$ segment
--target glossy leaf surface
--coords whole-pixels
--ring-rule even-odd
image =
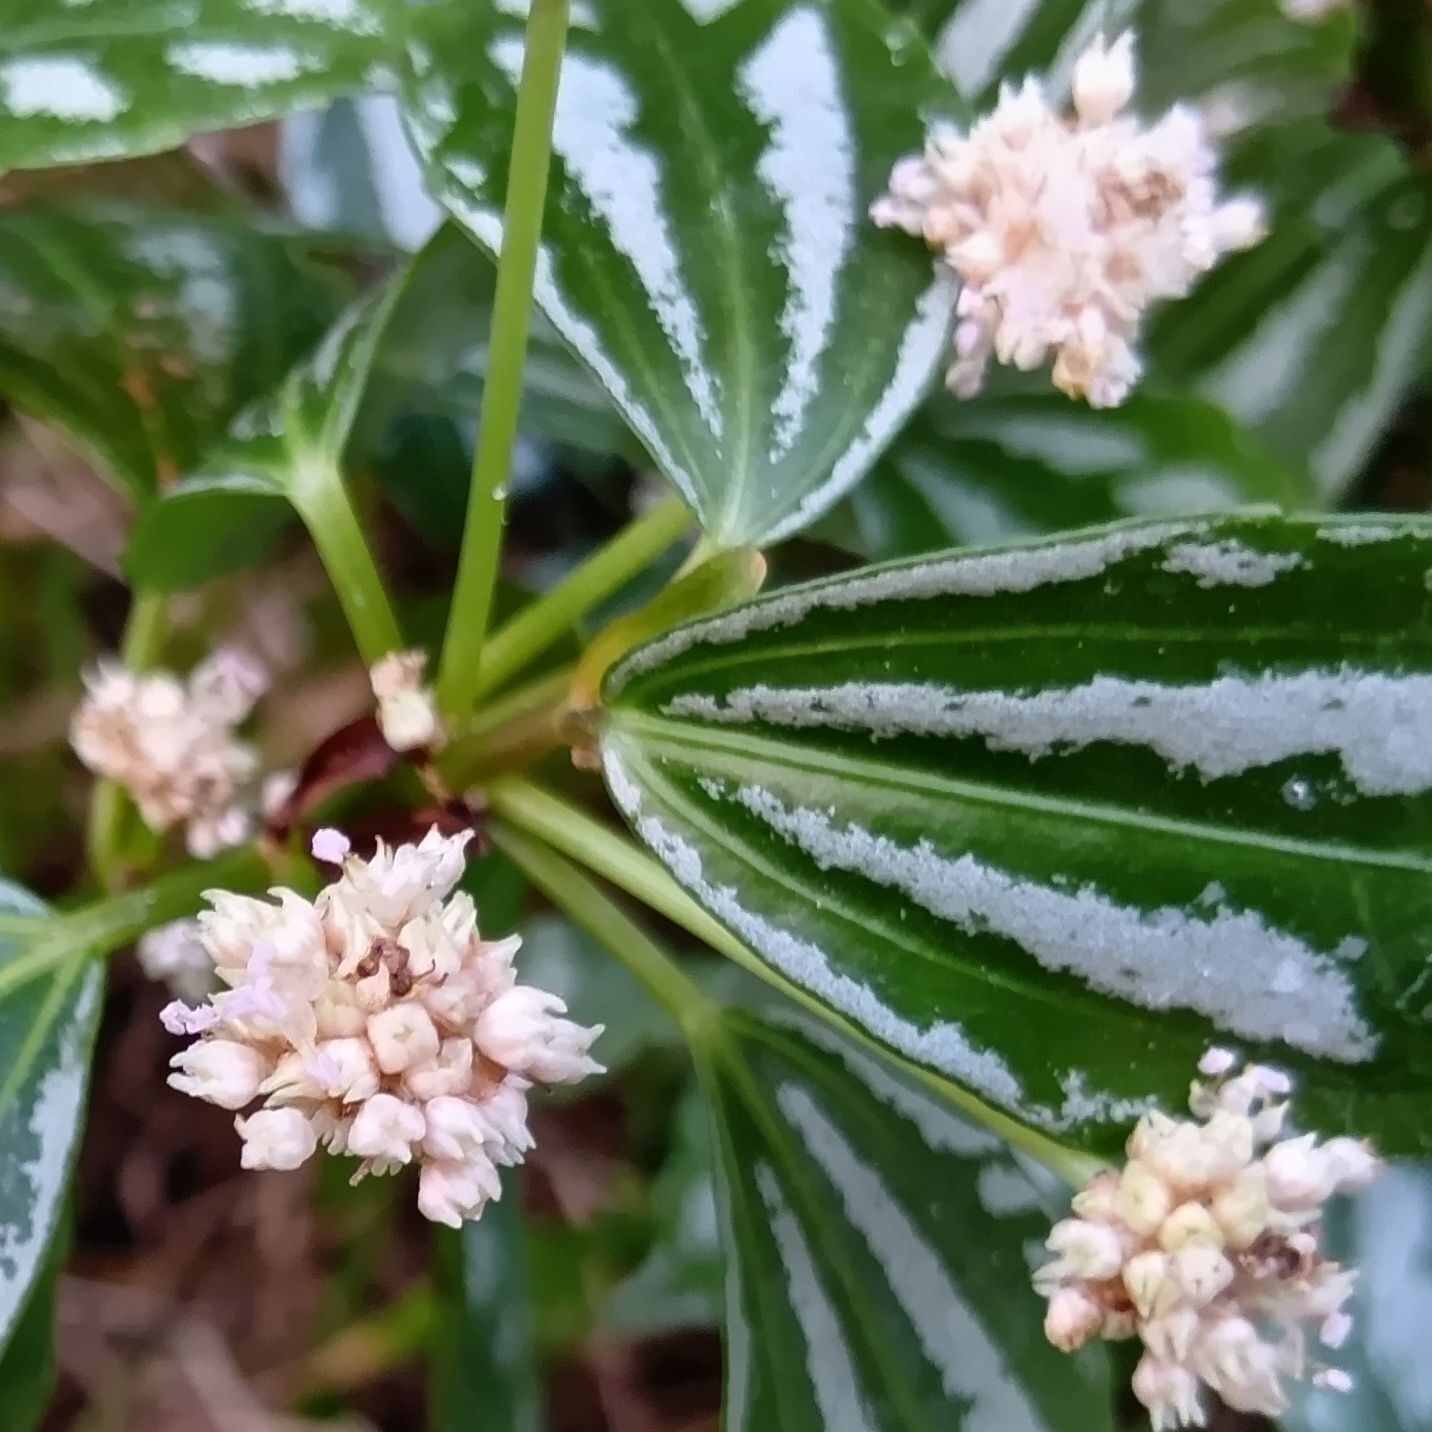
[[[874,227],[865,216],[897,157],[919,146],[925,125],[950,110],[953,99],[912,30],[869,0],[834,0],[820,6],[772,0],[686,7],[677,0],[597,0],[576,8],[557,101],[553,170],[535,296],[554,326],[602,382],[638,437],[721,545],[757,544],[797,530],[858,480],[919,398],[944,348],[951,299],[919,247]],[[454,6],[425,12],[409,51],[404,98],[435,196],[487,249],[497,249],[521,43],[520,21],[499,8]]]
[[[171,589],[195,584],[258,557],[288,519],[290,505],[301,512],[342,456],[396,290],[392,285],[377,288],[353,301],[328,331],[317,348],[291,371],[272,397],[258,401],[236,417],[226,438],[215,445],[197,472],[174,487],[146,511],[135,533],[126,564],[137,581],[150,588]]]
[[[1037,1189],[1002,1143],[813,1022],[730,1011],[699,1065],[712,1110],[722,1229],[727,1252],[725,1427],[734,1432],[823,1432],[836,1427],[869,1432],[949,1432],[999,1428],[999,1432],[1095,1432],[1112,1427],[1111,1395],[1101,1359],[1060,1355],[1042,1336],[1042,1306],[1030,1285],[1026,1250],[1045,1236],[1050,1222]]]
[[[1127,517],[1199,513],[1268,501],[1295,511],[1314,503],[1309,487],[1215,406],[1197,400],[1137,393],[1118,410],[1097,410],[1071,405],[1061,394],[1042,393],[961,401],[942,393],[918,412],[865,482],[818,527],[819,535],[872,559],[915,555],[955,545],[976,545],[1054,532]]]
[[[78,4],[49,0],[10,0],[0,41],[0,171],[141,154],[176,145],[195,133],[255,123],[377,83],[393,38],[389,28],[402,10],[395,0],[91,0]]]
[[[325,251],[319,240],[271,234],[230,221],[137,207],[94,210],[43,210],[0,213],[0,393],[16,406],[63,429],[102,472],[142,501],[162,483],[187,474],[241,406],[270,388],[323,332],[349,287],[341,272],[318,263]]]
[[[46,926],[44,906],[17,886],[0,880],[0,1095],[0,1297],[0,1347],[22,1323],[34,1285],[44,1269],[63,1204],[85,1104],[91,1047],[99,1011],[102,971],[78,944],[64,952],[64,958],[37,964],[35,957]]]
[[[1115,1148],[1123,1124],[1152,1097],[1181,1108],[1191,1068],[1211,1040],[1232,1041],[1301,1073],[1300,1114],[1314,1124],[1356,1127],[1396,1153],[1432,1143],[1425,981],[1432,920],[1432,595],[1432,527],[1357,518],[1319,525],[1252,515],[1095,529],[1039,544],[878,567],[782,592],[685,627],[638,650],[611,673],[602,749],[609,788],[636,830],[687,889],[774,969],[899,1053],[1037,1126],[1094,1147]]]

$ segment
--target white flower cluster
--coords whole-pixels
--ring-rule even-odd
[[[379,846],[372,861],[358,859],[338,831],[320,830],[313,839],[315,857],[342,866],[342,875],[311,902],[289,889],[274,889],[272,901],[209,891],[212,908],[199,916],[202,937],[225,989],[197,1008],[175,1001],[161,1015],[169,1032],[201,1036],[173,1059],[172,1086],[235,1112],[261,1099],[263,1107],[237,1120],[245,1168],[293,1169],[320,1146],[362,1159],[357,1177],[420,1163],[419,1208],[429,1219],[457,1226],[499,1195],[498,1166],[520,1163],[531,1145],[525,1093],[532,1083],[571,1083],[601,1069],[586,1052],[602,1027],[584,1028],[561,1017],[566,1007],[556,995],[517,984],[512,961],[521,940],[483,941],[471,897],[452,890],[461,875],[468,833],[446,838],[433,828],[418,845]]]
[[[267,686],[267,675],[259,664],[238,649],[221,649],[193,670],[186,681],[167,671],[136,673],[113,661],[103,661],[85,675],[86,693],[71,722],[71,743],[86,767],[121,784],[134,800],[146,825],[158,833],[183,823],[190,854],[204,859],[247,838],[251,830],[260,760],[254,747],[234,734]]]
[[[1323,1205],[1333,1194],[1363,1188],[1380,1168],[1364,1142],[1340,1137],[1321,1144],[1311,1135],[1282,1138],[1290,1081],[1280,1072],[1252,1064],[1230,1079],[1234,1055],[1215,1048],[1199,1065],[1212,1082],[1193,1081],[1190,1099],[1193,1121],[1151,1112],[1140,1120],[1127,1145],[1129,1159],[1121,1171],[1100,1173],[1073,1201],[1075,1217],[1056,1223],[1046,1244],[1058,1256],[1034,1275],[1037,1288],[1048,1298],[1045,1334],[1060,1349],[1072,1351],[1099,1334],[1112,1340],[1137,1335],[1145,1346],[1132,1385],[1157,1430],[1206,1425],[1201,1388],[1210,1387],[1234,1410],[1277,1417],[1289,1406],[1284,1381],[1310,1376],[1320,1385],[1344,1391],[1352,1384],[1345,1371],[1318,1366],[1308,1354],[1310,1328],[1326,1348],[1340,1347],[1352,1325],[1345,1308],[1356,1274],[1322,1257],[1318,1226]]]
[[[1037,79],[1002,90],[998,105],[965,135],[946,128],[931,135],[924,155],[903,159],[893,170],[889,193],[871,208],[874,221],[924,237],[962,281],[949,386],[960,397],[978,392],[990,357],[1028,371],[1054,357],[1052,380],[1062,391],[1101,407],[1121,404],[1142,372],[1136,344],[1144,311],[1157,300],[1181,296],[1228,251],[1251,246],[1264,234],[1261,210],[1250,198],[1219,202],[1215,181],[1216,155],[1196,109],[1178,105],[1150,127],[1123,113],[1136,87],[1131,36],[1127,34],[1108,48],[1099,40],[1080,57],[1073,75],[1074,117],[1057,114]]]
[[[370,669],[370,682],[377,704],[377,722],[384,739],[393,750],[403,752],[425,748],[437,748],[443,743],[444,733],[430,689],[423,682],[427,659],[426,653],[420,650],[389,653]]]
[[[150,929],[137,940],[136,955],[140,966],[147,978],[166,984],[179,998],[197,1001],[205,997],[214,986],[214,968],[212,958],[202,940],[202,932],[197,920],[182,919]]]

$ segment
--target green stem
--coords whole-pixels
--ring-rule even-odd
[[[293,478],[292,499],[308,529],[339,600],[364,662],[370,667],[382,657],[402,647],[403,639],[386,590],[353,508],[338,465],[334,460],[316,449],[304,455]]]
[[[684,502],[674,498],[664,501],[633,522],[556,585],[492,634],[481,654],[480,667],[474,683],[475,699],[496,689],[560,637],[583,615],[620,589],[635,574],[643,569],[680,536],[691,520]]]
[[[484,707],[461,738],[440,754],[436,764],[448,787],[455,790],[466,788],[490,774],[529,764],[562,744],[569,710],[568,700],[574,669],[569,665],[520,686]]]
[[[88,863],[93,877],[104,891],[113,893],[123,884],[123,836],[130,805],[124,790],[111,779],[98,780],[91,793],[86,824],[86,847]],[[160,593],[134,591],[120,647],[120,659],[127,668],[136,671],[148,669],[158,661],[167,628],[167,603]]]
[[[532,882],[578,925],[615,956],[648,990],[685,1029],[710,1022],[716,1012],[714,1002],[646,932],[573,863],[547,845],[496,822],[488,828],[494,844],[517,864]]]
[[[492,811],[610,881],[714,949],[741,964],[760,964],[748,949],[691,898],[653,857],[649,856],[618,831],[588,815],[585,811],[519,777],[502,777],[484,788]]]
[[[99,958],[130,943],[150,929],[194,914],[200,905],[203,892],[211,888],[256,892],[264,888],[270,876],[266,865],[253,845],[234,849],[209,862],[195,862],[162,876],[147,886],[56,915],[49,916],[35,926],[37,936],[26,952],[0,966],[0,996],[80,953]]]
[[[1054,1142],[937,1075],[898,1056],[798,986],[783,978],[710,916],[675,881],[659,863],[612,828],[528,781],[510,776],[494,783],[485,791],[494,812],[610,881],[776,988],[855,1041],[880,1053],[955,1107],[1019,1149],[1038,1159],[1073,1187],[1080,1187],[1104,1165],[1094,1157]]]
[[[501,245],[490,334],[490,357],[484,388],[461,555],[436,685],[439,708],[456,725],[464,720],[477,699],[481,656],[498,568],[511,459],[520,406],[537,255],[546,196],[558,82],[567,31],[569,0],[530,0],[523,66],[517,97]]]

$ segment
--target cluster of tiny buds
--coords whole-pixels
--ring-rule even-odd
[[[1074,1217],[1056,1223],[1046,1243],[1056,1257],[1035,1274],[1035,1284],[1048,1299],[1045,1333],[1055,1345],[1069,1352],[1095,1338],[1140,1338],[1144,1348],[1132,1389],[1151,1414],[1155,1430],[1206,1424],[1205,1386],[1235,1410],[1275,1417],[1288,1408],[1286,1381],[1310,1376],[1317,1384],[1343,1391],[1352,1385],[1345,1371],[1317,1364],[1308,1354],[1310,1332],[1329,1350],[1342,1345],[1352,1322],[1345,1307],[1356,1275],[1322,1255],[1319,1226],[1323,1206],[1334,1194],[1362,1189],[1380,1166],[1367,1144],[1350,1138],[1283,1137],[1292,1083],[1282,1072],[1250,1064],[1234,1075],[1236,1059],[1227,1049],[1207,1052],[1189,1094],[1193,1119],[1174,1119],[1155,1111],[1141,1118],[1129,1140],[1124,1168],[1099,1174],[1073,1200]]]
[[[341,832],[321,829],[312,840],[315,858],[341,867],[341,875],[312,901],[281,887],[266,901],[213,890],[197,927],[221,989],[197,1006],[175,1000],[160,1015],[168,1031],[199,1038],[175,1056],[169,1083],[183,1092],[238,1112],[261,1100],[261,1107],[236,1119],[245,1168],[294,1169],[322,1147],[360,1159],[355,1178],[420,1165],[418,1207],[429,1218],[457,1227],[500,1193],[499,1167],[520,1163],[531,1146],[526,1093],[533,1084],[572,1083],[602,1069],[587,1052],[600,1030],[569,1022],[563,1001],[552,993],[517,983],[513,962],[520,938],[487,941],[478,936],[476,907],[466,892],[452,892],[462,872],[468,833],[447,837],[434,828],[419,844],[379,848],[370,861],[355,857]]]
[[[91,770],[118,783],[130,794],[149,829],[159,832],[183,825],[190,854],[205,859],[247,838],[264,795],[259,781],[260,761],[257,750],[235,734],[269,684],[266,670],[239,648],[225,648],[216,652],[184,678],[162,670],[137,673],[114,661],[102,661],[85,675],[86,693],[71,722],[71,743],[82,762]]]
[[[377,705],[377,722],[384,739],[393,750],[401,752],[439,748],[444,742],[445,734],[431,690],[423,681],[428,656],[421,649],[389,653],[370,669],[370,682]]]
[[[1257,243],[1265,231],[1260,206],[1248,198],[1220,201],[1215,181],[1217,157],[1198,111],[1179,105],[1148,126],[1126,113],[1136,86],[1132,36],[1126,34],[1110,46],[1099,39],[1079,57],[1073,76],[1073,115],[1058,113],[1036,79],[1002,89],[996,108],[964,134],[945,127],[930,134],[925,153],[901,159],[892,172],[889,191],[870,210],[874,222],[922,237],[960,281],[953,361],[946,378],[955,394],[967,398],[980,389],[990,358],[1028,371],[1053,359],[1052,380],[1060,390],[1100,407],[1123,402],[1143,371],[1136,345],[1145,311],[1158,300],[1181,297],[1227,252]]]

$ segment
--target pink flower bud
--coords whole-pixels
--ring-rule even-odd
[[[315,859],[328,864],[340,865],[351,850],[351,843],[341,831],[325,827],[314,832],[311,843],[311,852]]]
[[[1054,1224],[1045,1245],[1060,1256],[1057,1265],[1061,1275],[1096,1281],[1115,1276],[1123,1260],[1123,1246],[1117,1234],[1108,1226],[1079,1219],[1067,1219]]]
[[[1146,1251],[1131,1258],[1124,1264],[1122,1278],[1126,1292],[1142,1317],[1149,1318],[1168,1310],[1177,1303],[1182,1290],[1169,1277],[1170,1256],[1158,1251]]]
[[[486,1122],[473,1102],[466,1099],[449,1096],[442,1096],[428,1100],[424,1108],[426,1127],[422,1149],[427,1156],[440,1161],[465,1162],[483,1152],[488,1132]]]
[[[175,1054],[169,1062],[177,1072],[169,1074],[168,1083],[176,1089],[229,1110],[242,1108],[256,1097],[261,1083],[270,1071],[269,1061],[258,1051],[247,1044],[225,1039],[204,1039]]]
[[[1120,1187],[1116,1205],[1119,1217],[1136,1233],[1145,1236],[1152,1236],[1172,1210],[1174,1199],[1164,1178],[1147,1163],[1135,1158],[1126,1165],[1120,1177]]]
[[[412,1066],[432,1059],[439,1053],[440,1039],[432,1020],[422,1005],[415,1002],[405,1002],[374,1013],[368,1018],[367,1031],[377,1065],[386,1074],[398,1074]]]
[[[1218,1246],[1223,1243],[1223,1234],[1213,1215],[1201,1202],[1187,1202],[1176,1208],[1160,1226],[1158,1236],[1159,1245],[1167,1251],[1174,1251],[1191,1243],[1200,1242]]]
[[[384,1164],[404,1165],[411,1161],[415,1146],[422,1140],[425,1130],[425,1120],[422,1111],[390,1094],[380,1093],[368,1099],[356,1115],[347,1136],[348,1151],[361,1158],[376,1160]]]
[[[1072,89],[1075,107],[1081,121],[1087,124],[1106,124],[1129,103],[1134,91],[1135,80],[1131,34],[1125,33],[1108,48],[1100,38],[1081,55],[1075,66]]]
[[[1049,1341],[1062,1351],[1071,1352],[1084,1345],[1100,1328],[1103,1315],[1099,1303],[1080,1288],[1064,1287],[1055,1291],[1049,1302],[1044,1323],[1044,1331]]]
[[[263,1109],[246,1118],[236,1119],[235,1125],[242,1139],[241,1163],[244,1168],[288,1170],[296,1169],[312,1155],[317,1146],[317,1136],[309,1118],[298,1109],[291,1108]]]
[[[419,1179],[418,1206],[423,1215],[433,1221],[458,1229],[464,1221],[477,1218],[487,1202],[500,1197],[501,1187],[499,1178],[491,1163],[479,1156],[468,1163],[432,1162],[424,1164]]]
[[[498,996],[483,1012],[475,1025],[475,1044],[488,1059],[543,1083],[572,1083],[603,1068],[587,1055],[587,1048],[602,1031],[602,1026],[587,1029],[560,1017],[567,1008],[557,995],[519,984]]]
[[[1132,1387],[1136,1397],[1149,1411],[1155,1427],[1160,1429],[1204,1425],[1205,1419],[1201,1404],[1199,1382],[1193,1373],[1180,1364],[1163,1361],[1147,1352],[1139,1363],[1132,1380]]]
[[[1235,1273],[1233,1265],[1217,1246],[1206,1243],[1189,1243],[1170,1255],[1169,1274],[1187,1300],[1196,1307],[1206,1306],[1233,1281]]]

